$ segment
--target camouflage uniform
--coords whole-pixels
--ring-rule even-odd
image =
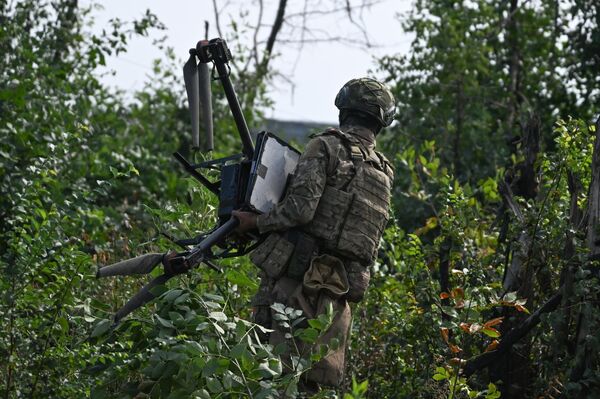
[[[333,337],[340,339],[340,348],[315,365],[308,375],[308,380],[327,385],[339,386],[343,376],[345,347],[347,342],[351,316],[347,301],[357,302],[361,300],[369,282],[369,266],[373,263],[379,241],[387,220],[393,171],[388,161],[375,150],[375,133],[359,126],[342,126],[340,130],[330,129],[311,139],[300,159],[284,199],[268,213],[257,216],[257,227],[261,233],[271,233],[265,242],[251,256],[252,261],[262,270],[261,285],[253,303],[258,308],[257,323],[270,324],[268,305],[278,302],[303,311],[305,317],[312,318],[323,312],[328,303],[332,303],[336,314],[333,324],[322,339],[326,342]],[[276,331],[270,335],[270,343],[276,344],[285,340],[283,331],[279,331],[275,322],[270,326]]]

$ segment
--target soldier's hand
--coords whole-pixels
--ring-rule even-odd
[[[234,230],[239,233],[243,233],[257,228],[257,214],[250,212],[233,210],[232,212],[232,216],[236,217],[240,222],[239,226]]]

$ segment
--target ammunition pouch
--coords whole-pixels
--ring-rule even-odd
[[[309,224],[303,227],[309,234],[319,239],[320,246],[323,250],[338,254],[346,258],[359,260],[363,263],[368,264],[372,263],[376,256],[376,251],[379,245],[379,241],[388,219],[388,214],[384,205],[386,200],[374,201],[365,200],[357,195],[340,190],[327,185],[313,219]]]
[[[299,230],[293,229],[288,232],[287,235],[291,241],[295,244],[294,251],[289,263],[286,275],[289,277],[298,281],[302,281],[314,255],[317,253],[317,242],[313,237]]]
[[[287,266],[294,249],[294,244],[287,240],[285,236],[277,232],[273,232],[267,237],[265,241],[256,248],[250,255],[250,260],[258,267],[265,272],[267,276],[273,279],[278,279],[282,277],[287,270]]]
[[[369,268],[362,265],[358,262],[348,261],[345,263],[347,276],[349,285],[349,289],[345,297],[347,301],[357,303],[363,299],[370,281],[370,273]]]
[[[292,278],[298,281],[302,281],[304,274],[308,268],[312,258],[317,252],[317,244],[315,239],[309,235],[296,229],[283,233],[271,232],[266,240],[255,249],[250,256],[251,261],[264,272],[269,277],[276,280],[284,276]]]

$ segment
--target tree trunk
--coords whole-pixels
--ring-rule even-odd
[[[524,160],[515,167],[512,175],[507,176],[508,181],[501,185],[501,192],[506,208],[510,210],[514,218],[523,228],[514,247],[510,263],[506,268],[503,283],[504,292],[517,291],[518,298],[528,298],[527,307],[533,307],[534,288],[533,290],[534,276],[538,278],[548,291],[550,279],[546,269],[542,269],[540,258],[535,248],[535,238],[537,234],[537,224],[529,233],[519,206],[514,200],[512,193],[518,196],[528,199],[536,199],[538,192],[538,186],[537,171],[535,166],[540,148],[540,120],[534,113],[529,119],[522,133],[522,138]],[[490,374],[494,380],[503,380],[502,392],[504,397],[511,398],[526,397],[533,370],[530,359],[531,343],[527,341],[516,343],[516,348],[508,348],[505,355],[501,356],[498,360],[490,369]],[[510,308],[503,309],[505,318],[500,329],[503,336],[511,332],[525,320],[525,315]]]
[[[554,349],[554,357],[557,358],[563,355],[563,351],[566,346],[568,352],[572,354],[572,349],[569,343],[569,332],[572,322],[572,306],[574,301],[573,292],[576,270],[579,265],[577,262],[574,242],[575,238],[573,232],[579,229],[583,217],[582,212],[578,205],[578,197],[583,189],[580,180],[575,177],[573,173],[567,172],[567,179],[570,195],[570,205],[569,222],[571,229],[566,232],[566,239],[563,257],[567,262],[561,272],[560,281],[563,288],[563,296],[560,308],[561,308],[562,317],[557,318],[553,325],[553,328],[557,344]]]
[[[600,320],[598,320],[598,308],[599,300],[597,287],[592,287],[583,296],[576,338],[575,364],[571,370],[570,379],[571,383],[578,383],[585,379],[598,365],[598,356],[593,342]],[[590,252],[589,257],[590,261],[600,261],[600,118],[596,123],[596,134],[592,164],[592,176],[588,198],[588,209],[587,242]],[[588,384],[582,384],[583,394],[587,394]],[[592,281],[597,285],[597,278]]]
[[[456,114],[455,116],[456,120],[455,133],[453,141],[453,169],[454,176],[459,177],[461,170],[461,163],[460,159],[461,155],[460,142],[463,134],[464,116],[464,105],[465,105],[463,76],[461,75],[456,82]]]
[[[555,310],[560,303],[562,296],[562,289],[561,289],[551,297],[538,309],[517,326],[505,334],[496,350],[484,353],[469,360],[463,368],[463,374],[467,377],[484,368],[490,366],[496,362],[500,361],[502,356],[511,350],[513,346],[541,321],[541,315]],[[501,396],[507,398],[511,397],[518,398],[514,395]]]
[[[515,140],[514,127],[515,121],[518,117],[519,99],[520,61],[520,56],[518,42],[518,27],[516,19],[516,15],[519,5],[517,0],[510,0],[510,5],[508,13],[507,29],[508,53],[509,75],[509,95],[508,112],[505,129],[505,139],[509,145],[514,144]]]

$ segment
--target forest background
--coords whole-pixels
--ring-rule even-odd
[[[381,57],[378,69],[399,100],[397,121],[378,141],[396,167],[392,217],[385,233],[366,300],[355,306],[346,382],[339,392],[323,391],[318,397],[469,398],[596,397],[600,391],[598,282],[600,250],[600,145],[597,106],[600,94],[600,4],[593,0],[473,0],[467,1],[417,0],[402,22],[405,31],[414,34],[410,55]],[[256,271],[244,257],[222,262],[223,275],[202,267],[168,284],[157,300],[112,329],[110,315],[144,283],[138,278],[96,280],[96,267],[146,252],[162,252],[174,246],[165,236],[190,236],[214,226],[214,198],[181,171],[169,154],[177,150],[200,159],[188,149],[189,120],[179,66],[173,53],[154,66],[153,79],[131,99],[99,82],[97,72],[109,54],[126,52],[130,39],[162,26],[150,12],[131,22],[115,20],[100,34],[86,30],[92,11],[73,0],[1,1],[0,8],[0,386],[1,397],[158,397],[276,397],[278,391],[295,397],[298,379],[323,352],[299,353],[294,373],[283,376],[279,349],[260,344],[250,317],[250,298],[257,288]],[[286,1],[280,1],[269,39],[261,44],[241,42],[234,24],[225,36],[233,44],[240,68],[233,68],[233,79],[249,123],[256,127],[270,103],[265,91],[275,74],[269,63],[277,44],[278,22],[286,21]],[[215,156],[226,155],[239,144],[224,101],[214,101],[217,137]],[[288,322],[294,339],[313,342],[328,324],[327,317],[311,320],[310,328],[293,330],[298,314],[280,307],[281,322]],[[350,12],[366,3],[331,0],[331,7]],[[223,98],[216,83],[214,97]]]

